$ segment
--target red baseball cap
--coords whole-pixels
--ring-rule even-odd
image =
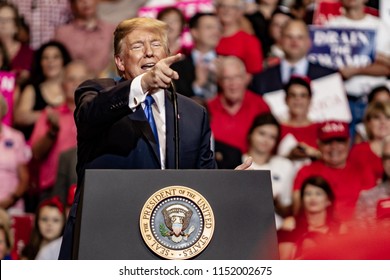
[[[318,135],[319,140],[323,142],[328,140],[337,138],[340,139],[349,139],[349,128],[347,123],[346,122],[336,121],[326,121],[321,124],[320,127]]]

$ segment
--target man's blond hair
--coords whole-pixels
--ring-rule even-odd
[[[124,20],[119,24],[114,32],[114,53],[117,57],[122,54],[122,50],[123,40],[126,36],[135,30],[149,30],[154,32],[160,36],[165,50],[169,54],[168,40],[167,36],[168,28],[166,23],[156,19],[150,18],[131,18],[133,19]]]

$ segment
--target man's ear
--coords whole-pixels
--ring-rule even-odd
[[[124,72],[125,70],[124,62],[123,60],[119,55],[115,55],[115,63],[117,67],[117,68],[119,71]]]
[[[306,55],[307,55],[312,46],[312,42],[310,38],[311,37],[308,37],[305,44],[306,51]]]
[[[253,75],[247,72],[245,72],[245,83],[247,86],[251,83],[253,76]]]

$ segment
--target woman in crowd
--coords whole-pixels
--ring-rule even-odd
[[[271,170],[271,175],[273,194],[275,204],[276,218],[276,225],[278,229],[281,226],[283,221],[283,216],[290,215],[291,209],[292,185],[295,174],[293,166],[290,160],[273,154],[277,145],[280,133],[280,128],[279,124],[275,118],[271,113],[259,114],[256,118],[255,118],[249,131],[247,137],[249,149],[247,153],[243,155],[242,161],[244,162],[249,156],[253,158],[252,168],[256,170]]]
[[[11,70],[15,72],[18,85],[23,83],[29,78],[33,57],[33,50],[26,44],[24,44],[18,40],[18,35],[21,23],[17,8],[13,5],[8,3],[2,2],[0,5],[0,40],[4,46],[8,55],[10,59],[11,66]]]
[[[35,221],[35,225],[30,238],[30,243],[23,249],[22,254],[22,259],[34,260],[39,250],[44,246],[55,240],[60,237],[63,233],[65,222],[65,213],[64,206],[61,202],[58,196],[45,200],[38,206],[36,213]]]
[[[271,39],[268,32],[269,26],[270,21],[273,13],[278,7],[280,0],[257,0],[256,3],[251,4],[247,4],[246,13],[246,18],[249,20],[252,27],[255,35],[261,43],[263,52],[263,56],[265,57],[269,51],[271,43]]]
[[[182,36],[184,29],[186,25],[186,21],[183,13],[178,8],[174,7],[166,7],[158,13],[157,18],[158,19],[167,23],[168,27],[168,43],[171,54],[183,53],[185,54],[189,52],[183,45]]]
[[[279,249],[281,259],[298,259],[304,257],[305,253],[315,249],[315,247],[328,241],[346,231],[345,227],[337,221],[333,214],[333,209],[334,195],[327,181],[319,176],[313,176],[308,178],[303,182],[300,194],[301,208],[297,216],[293,218],[286,219],[282,230],[278,231]]]
[[[366,110],[364,120],[364,122],[368,138],[368,141],[362,142],[353,146],[350,153],[349,158],[352,164],[356,164],[360,168],[370,170],[375,177],[377,183],[380,183],[383,176],[382,153],[382,142],[384,138],[390,134],[390,101],[385,102],[375,102],[370,104]]]
[[[390,101],[390,91],[388,87],[384,85],[376,87],[372,89],[368,96],[368,105],[373,103],[376,102],[383,102]],[[357,124],[355,128],[356,132],[354,143],[357,144],[368,140],[367,132],[364,124],[363,122],[358,124]]]
[[[26,144],[22,133],[2,123],[1,121],[7,113],[7,103],[0,93],[0,183],[0,207],[7,209],[11,212],[24,212],[24,204],[21,198],[27,189],[28,185],[28,171],[27,164],[31,157],[31,150]]]
[[[315,159],[321,156],[317,146],[319,123],[311,122],[308,115],[312,96],[312,91],[310,85],[310,80],[306,77],[296,76],[292,76],[290,80],[285,87],[286,96],[285,99],[289,114],[289,118],[282,123],[281,128],[281,142],[278,150],[278,154],[288,157],[293,161],[304,160],[312,158]]]
[[[35,123],[38,119],[43,109],[47,106],[55,107],[62,104],[64,101],[61,84],[64,67],[70,62],[70,55],[64,46],[60,43],[53,41],[51,41],[41,46],[39,50],[35,54],[32,74],[31,75],[30,84],[26,86],[22,93],[19,101],[15,109],[14,119],[14,123],[24,132],[26,139],[29,139]]]
[[[276,65],[280,63],[280,59],[284,58],[285,54],[281,46],[281,40],[282,28],[287,21],[294,18],[289,12],[281,8],[277,8],[272,15],[268,29],[271,44],[269,48],[268,53],[266,53],[266,67],[271,67]]]

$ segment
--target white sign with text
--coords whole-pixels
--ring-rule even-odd
[[[312,81],[311,84],[313,94],[311,104],[309,111],[309,117],[312,121],[319,122],[329,120],[338,120],[347,122],[351,122],[351,115],[344,87],[342,78],[338,72]],[[281,121],[288,119],[288,108],[285,102],[285,93],[283,89],[278,91],[270,92],[263,95],[264,99],[270,107],[273,114]]]

